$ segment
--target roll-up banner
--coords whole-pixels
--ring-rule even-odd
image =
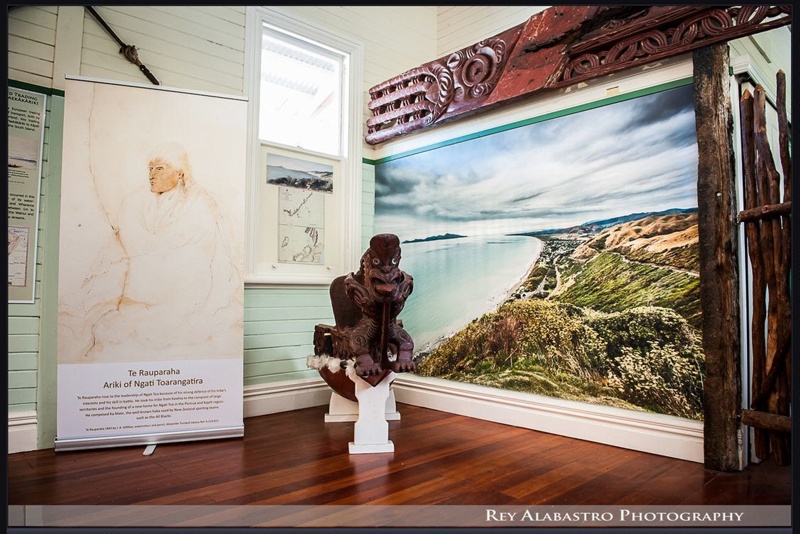
[[[243,436],[243,296],[247,102],[239,97],[71,77],[66,81],[60,235],[58,325],[57,430],[56,451]]]

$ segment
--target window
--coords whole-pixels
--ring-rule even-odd
[[[289,17],[276,9],[249,7],[246,82],[250,103],[250,160],[247,201],[248,219],[247,283],[329,284],[332,279],[357,268],[361,212],[360,185],[361,176],[362,88],[361,76],[362,46],[329,31]]]
[[[342,106],[342,78],[346,57],[311,42],[296,38],[264,24],[262,38],[259,103],[259,137],[262,141],[282,144],[336,156],[341,154]]]

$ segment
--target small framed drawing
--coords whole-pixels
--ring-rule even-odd
[[[261,144],[256,223],[252,230],[255,246],[255,281],[287,283],[327,283],[340,273],[343,261],[340,238],[345,222],[342,217],[343,184],[340,178],[340,159]]]

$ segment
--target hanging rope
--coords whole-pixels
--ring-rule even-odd
[[[121,47],[119,52],[125,56],[130,62],[138,66],[141,72],[155,85],[160,85],[160,83],[144,64],[142,64],[138,57],[138,52],[135,46],[125,44],[99,15],[93,7],[89,6],[84,6],[86,10],[88,10],[98,22]]]

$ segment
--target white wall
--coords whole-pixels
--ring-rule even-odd
[[[139,52],[139,58],[163,85],[204,91],[243,95],[245,15],[243,7],[193,6],[182,7],[167,6],[101,6],[94,8],[125,44],[134,44]],[[149,83],[136,66],[125,59],[119,52],[119,45],[93,17],[86,11],[81,56],[81,75],[85,76],[143,83]]]
[[[770,98],[774,98],[776,93],[776,74],[779,69],[783,70],[786,75],[787,86],[786,90],[787,106],[788,113],[791,119],[792,89],[791,85],[792,75],[791,71],[792,61],[790,44],[792,39],[791,30],[787,27],[780,27],[772,30],[730,42],[730,56],[732,65],[736,68],[740,68],[746,65],[746,69],[752,74],[755,83],[761,84]]]
[[[56,30],[59,7],[30,6],[11,9],[8,14],[8,78],[45,87],[52,87],[53,66],[55,54]]]

